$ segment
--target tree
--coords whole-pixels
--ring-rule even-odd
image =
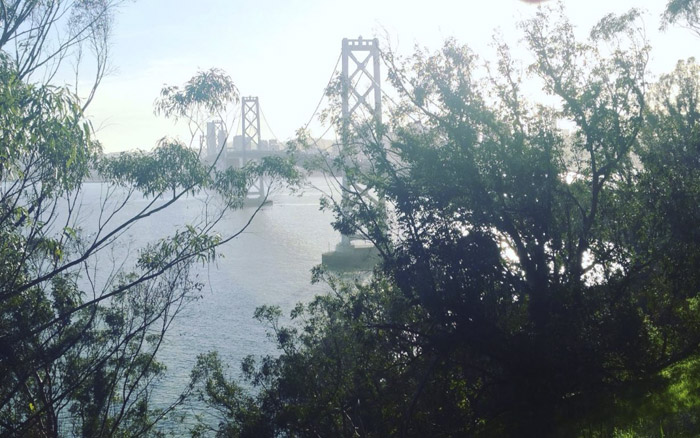
[[[0,436],[139,436],[159,433],[153,426],[183,400],[171,400],[155,409],[151,402],[153,383],[163,376],[164,367],[155,359],[169,325],[187,302],[197,297],[202,287],[191,274],[194,265],[214,260],[218,246],[233,239],[242,229],[222,236],[213,229],[227,211],[241,205],[252,180],[263,174],[274,177],[294,171],[280,160],[271,160],[239,170],[220,170],[200,160],[201,153],[178,140],[164,139],[153,151],[104,156],[83,113],[106,70],[108,40],[111,18],[119,1],[16,1],[0,3],[0,274]],[[230,78],[218,69],[199,73],[183,87],[167,87],[156,105],[164,115],[188,120],[193,136],[201,132],[201,123],[211,117],[221,119],[228,105],[237,103],[238,93]],[[140,248],[119,253],[125,234],[140,222],[162,215],[181,198],[205,191],[217,197],[219,209],[209,208],[203,215]],[[74,66],[81,66],[87,48],[93,48],[95,81],[83,99],[73,90],[50,83],[72,59]],[[102,178],[103,195],[99,198],[98,214],[86,215],[80,201],[87,177]],[[134,214],[126,214],[126,208],[137,195],[147,199]]]
[[[403,97],[387,126],[346,132],[347,147],[327,170],[342,169],[346,182],[343,201],[329,199],[341,230],[361,233],[373,241],[383,255],[383,266],[368,285],[340,286],[333,282],[334,292],[292,312],[299,325],[281,328],[275,309],[259,310],[281,347],[281,357],[243,363],[250,382],[261,390],[254,399],[224,389],[232,382],[207,378],[200,368],[193,378],[206,382],[204,398],[227,410],[221,425],[235,425],[233,436],[243,436],[262,420],[275,427],[266,436],[554,436],[613,437],[635,430],[652,435],[673,425],[680,436],[697,433],[697,418],[684,423],[672,415],[684,406],[697,408],[697,366],[700,350],[698,203],[700,199],[697,156],[698,72],[694,62],[682,65],[650,89],[645,71],[649,48],[640,36],[638,11],[604,17],[581,43],[560,8],[544,10],[521,26],[534,61],[528,70],[544,92],[557,100],[556,106],[528,102],[522,91],[524,78],[505,44],[499,42],[497,63],[484,63],[468,48],[449,40],[437,54],[418,53],[403,62],[386,53],[392,82]],[[368,192],[385,199],[387,207],[369,201]],[[209,371],[221,372],[221,365],[209,360]]]
[[[680,24],[694,32],[696,35],[700,35],[700,27],[697,26],[700,21],[700,4],[695,0],[670,0],[667,4],[662,18],[664,27],[670,24]]]

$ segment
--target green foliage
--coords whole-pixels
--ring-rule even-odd
[[[375,280],[371,285],[338,289],[337,295],[318,297],[307,305],[300,305],[291,313],[299,328],[282,327],[278,320],[282,315],[278,308],[266,306],[256,310],[256,317],[270,328],[270,333],[283,353],[279,358],[265,357],[259,363],[251,357],[243,361],[242,368],[245,378],[261,390],[256,397],[249,396],[231,380],[223,379],[220,361],[212,361],[212,355],[202,357],[193,374],[193,384],[200,387],[200,395],[213,411],[225,412],[218,423],[217,436],[245,436],[274,437],[281,433],[293,436],[351,436],[358,432],[364,436],[390,436],[397,433],[396,420],[411,414],[394,408],[398,402],[410,396],[411,383],[421,378],[420,372],[409,365],[422,361],[423,353],[413,337],[401,332],[399,325],[384,324],[377,326],[375,322],[386,319],[401,321],[416,310],[406,303],[398,290],[385,281]],[[204,421],[197,430],[207,427]]]
[[[192,266],[214,260],[217,247],[230,240],[243,230],[221,235],[212,230],[230,208],[240,205],[252,181],[262,174],[274,179],[296,176],[292,163],[279,159],[223,171],[200,161],[198,152],[178,141],[163,139],[153,151],[103,156],[84,112],[96,88],[82,101],[67,88],[32,80],[40,74],[52,77],[71,53],[81,54],[82,43],[89,43],[97,62],[96,87],[104,73],[107,39],[116,2],[107,0],[43,1],[2,1],[0,16],[0,436],[55,436],[118,437],[161,436],[155,425],[171,414],[187,395],[153,406],[154,385],[164,377],[165,368],[156,358],[170,324],[188,302],[201,296],[202,285],[194,280]],[[219,115],[239,97],[230,78],[218,70],[198,74],[182,89],[166,87],[157,109],[167,116],[186,118],[192,127]],[[211,190],[222,201],[219,208],[208,206],[206,213],[124,256],[133,256],[134,264],[122,263],[104,254],[123,246],[121,239],[137,222],[163,214],[180,198]],[[84,215],[82,193],[87,177],[100,177],[102,194],[94,215]],[[146,198],[134,215],[125,214],[125,206],[137,196]],[[72,65],[78,69],[82,56]]]
[[[272,425],[267,422],[261,411],[257,408],[253,398],[249,396],[233,381],[226,377],[221,361],[216,353],[209,353],[198,357],[198,361],[191,375],[191,386],[199,388],[195,392],[198,401],[207,407],[206,417],[199,417],[199,423],[191,431],[193,437],[213,436],[209,432],[213,432],[216,437],[245,437],[254,438],[272,436],[273,430]],[[213,421],[217,422],[216,428],[209,425]]]
[[[200,161],[195,151],[178,142],[163,139],[157,147],[151,152],[122,153],[115,157],[104,159],[100,161],[100,173],[105,177],[137,189],[148,197],[171,190],[173,194],[183,190],[190,191],[196,191],[206,187],[210,176],[208,166]]]
[[[237,103],[239,99],[238,91],[229,76],[219,69],[212,69],[205,72],[200,72],[192,78],[181,88],[177,86],[167,86],[162,89],[160,98],[156,102],[156,114],[160,114],[177,119],[183,117],[187,118],[191,116],[192,111],[205,111],[211,114],[221,113],[229,103]]]
[[[484,63],[468,48],[449,40],[436,54],[417,53],[405,62],[387,54],[391,80],[403,98],[387,125],[372,132],[358,122],[348,128],[345,147],[325,170],[343,172],[343,198],[324,201],[335,213],[337,230],[358,232],[372,240],[383,256],[383,265],[368,284],[345,285],[331,280],[334,291],[292,311],[293,325],[282,327],[278,309],[263,307],[255,315],[268,324],[282,356],[244,361],[245,378],[259,391],[252,406],[239,393],[210,400],[235,420],[235,437],[247,433],[247,412],[259,422],[261,414],[274,429],[265,436],[525,436],[550,437],[697,436],[697,366],[700,350],[700,294],[698,210],[700,203],[698,128],[700,74],[693,61],[684,62],[650,89],[646,75],[649,47],[639,37],[639,12],[605,16],[584,41],[578,41],[561,8],[545,9],[521,26],[534,61],[527,71],[557,105],[531,103],[522,95],[523,69],[499,42],[497,63]]]
[[[98,144],[91,138],[89,126],[83,118],[75,97],[67,89],[48,85],[30,85],[21,81],[17,72],[4,54],[0,54],[0,123],[2,127],[0,138],[3,146],[0,152],[0,174],[3,181],[20,179],[24,178],[36,182],[41,181],[42,194],[49,196],[73,189],[87,176],[88,164],[100,150]]]
[[[669,0],[666,6],[666,8],[662,17],[664,23],[664,27],[670,24],[680,24],[691,29],[697,34],[700,29],[697,24],[700,23],[700,3],[696,0]]]

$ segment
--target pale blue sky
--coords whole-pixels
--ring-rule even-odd
[[[199,70],[215,67],[225,70],[232,78],[243,95],[259,96],[262,109],[277,137],[283,140],[288,138],[310,118],[339,55],[342,38],[371,37],[389,38],[395,49],[404,54],[410,53],[415,43],[435,50],[448,36],[470,45],[480,54],[488,55],[491,36],[496,28],[515,46],[520,35],[515,24],[536,11],[537,7],[514,0],[433,0],[429,1],[397,0],[358,0],[343,2],[332,0],[202,0],[195,2],[180,0],[139,0],[126,4],[116,19],[112,45],[112,64],[114,71],[105,79],[89,112],[107,152],[136,148],[149,149],[164,135],[187,137],[183,128],[153,115],[153,102],[163,84],[180,85]],[[653,47],[651,69],[655,74],[670,70],[678,58],[693,56],[700,41],[686,30],[674,29],[665,33],[658,32],[660,14],[665,0],[569,0],[565,2],[571,20],[584,32],[607,12],[622,12],[634,6],[648,10],[645,20],[648,35]],[[315,122],[311,127],[314,134],[322,133]],[[264,128],[263,137],[272,136]]]

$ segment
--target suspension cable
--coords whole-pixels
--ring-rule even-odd
[[[326,96],[326,91],[332,82],[335,75],[342,56],[342,52],[338,57],[332,72],[326,86],[324,86],[323,92],[318,102],[314,111],[311,116],[307,122],[304,126],[303,130],[306,131],[306,130],[313,120],[314,116],[316,116],[325,96]]]
[[[272,135],[275,140],[279,143],[281,143],[279,139],[275,134],[270,125],[264,113],[261,106],[260,109],[260,113],[265,124],[268,129]]]

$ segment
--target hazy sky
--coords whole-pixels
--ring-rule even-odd
[[[135,148],[150,149],[164,135],[188,138],[183,128],[153,115],[153,103],[163,85],[180,85],[198,71],[216,67],[225,70],[233,79],[242,95],[259,96],[262,110],[276,136],[282,140],[291,137],[297,129],[305,124],[313,112],[339,56],[342,38],[379,37],[381,41],[388,39],[399,53],[409,54],[415,44],[436,50],[448,36],[470,45],[481,55],[488,57],[491,37],[497,28],[513,46],[521,35],[516,25],[519,21],[533,14],[538,7],[518,0],[432,0],[428,1],[400,0],[357,0],[342,2],[335,0],[201,0],[197,2],[181,0],[138,0],[124,6],[116,18],[111,49],[113,72],[105,79],[89,112],[107,153]],[[623,12],[634,6],[646,10],[645,23],[647,34],[653,48],[650,70],[656,74],[670,71],[677,59],[694,55],[700,41],[685,29],[672,29],[664,33],[658,31],[660,15],[667,0],[565,0],[566,9],[573,22],[583,33],[607,12]],[[321,134],[320,126],[316,122],[311,126],[313,134]],[[263,139],[273,136],[263,127]]]

